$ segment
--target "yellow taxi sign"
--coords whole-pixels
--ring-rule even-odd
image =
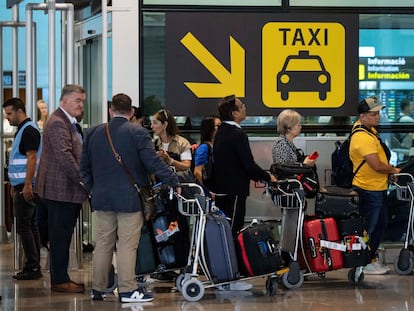
[[[262,93],[263,103],[269,108],[284,108],[288,107],[301,108],[337,108],[343,105],[345,101],[345,29],[342,24],[333,22],[310,23],[306,22],[270,22],[265,24],[262,30]]]

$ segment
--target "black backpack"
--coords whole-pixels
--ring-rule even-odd
[[[363,129],[354,129],[351,133],[347,139],[343,142],[337,141],[335,143],[335,149],[332,155],[331,159],[332,171],[332,183],[338,187],[347,188],[351,188],[353,178],[358,171],[365,162],[365,160],[363,160],[354,172],[353,169],[353,164],[350,158],[349,153],[350,141],[353,134],[360,131],[363,131]]]
[[[353,134],[357,132],[365,131],[375,136],[379,141],[385,153],[388,160],[390,159],[391,155],[390,151],[386,145],[382,141],[379,136],[373,133],[370,129],[363,125],[360,126],[352,130],[352,131],[348,138],[342,143],[338,141],[334,142],[336,147],[332,155],[331,161],[332,167],[332,180],[333,184],[339,187],[346,188],[352,188],[352,181],[354,177],[361,167],[365,162],[365,160],[362,161],[356,169],[357,170],[353,171],[353,164],[350,159],[349,152],[350,141]]]

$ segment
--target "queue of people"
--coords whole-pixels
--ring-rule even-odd
[[[216,203],[230,220],[233,236],[237,235],[244,225],[250,180],[270,182],[277,182],[277,178],[257,165],[251,151],[248,138],[241,125],[247,114],[246,105],[234,95],[223,98],[218,105],[219,116],[204,117],[200,127],[201,143],[195,152],[187,139],[181,135],[172,112],[164,109],[157,111],[152,117],[151,128],[157,139],[152,140],[147,130],[142,127],[142,112],[133,107],[131,98],[125,94],[117,94],[112,98],[109,123],[89,128],[84,138],[80,131],[78,121],[82,118],[86,92],[80,85],[67,85],[62,89],[59,107],[42,124],[44,132],[41,136],[39,127],[26,116],[24,103],[16,98],[6,101],[3,106],[7,120],[14,126],[18,126],[10,157],[9,172],[16,212],[17,230],[21,238],[26,257],[23,270],[12,276],[17,280],[31,280],[41,278],[40,259],[41,236],[46,229],[39,230],[36,218],[36,205],[43,206],[42,216],[47,218],[47,233],[50,249],[50,285],[53,292],[84,293],[85,284],[72,280],[68,273],[69,249],[73,231],[84,201],[89,198],[93,210],[97,216],[97,236],[93,259],[93,276],[91,299],[104,300],[109,271],[115,247],[118,255],[119,298],[121,302],[144,302],[153,300],[152,295],[137,287],[135,276],[136,253],[144,220],[139,188],[150,185],[150,176],[155,175],[157,180],[166,183],[180,193],[179,180],[174,172],[189,171],[194,160],[194,176],[203,186],[203,169],[210,160],[213,164],[212,185]],[[359,118],[354,127],[364,127],[365,131],[354,134],[350,148],[350,155],[355,168],[363,159],[367,162],[355,175],[353,186],[360,196],[360,212],[367,220],[367,228],[371,241],[371,262],[364,271],[375,274],[385,273],[377,259],[377,249],[386,224],[384,205],[389,175],[398,173],[399,169],[392,167],[375,129],[379,121],[379,111],[384,107],[372,98],[367,98],[358,105]],[[303,155],[292,140],[301,134],[301,115],[294,110],[285,109],[277,117],[277,130],[280,135],[276,139],[272,149],[273,163],[295,162],[314,167],[316,160]],[[233,290],[248,290],[252,286],[245,282],[233,285]]]

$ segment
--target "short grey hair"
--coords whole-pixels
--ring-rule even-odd
[[[284,135],[288,133],[289,129],[296,125],[300,123],[302,118],[300,114],[294,110],[290,109],[285,109],[278,115],[277,120],[277,132]]]

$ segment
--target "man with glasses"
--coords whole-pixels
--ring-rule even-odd
[[[370,253],[371,263],[364,268],[364,274],[387,274],[388,268],[380,263],[377,258],[377,250],[387,225],[387,219],[386,200],[388,185],[388,179],[389,175],[399,173],[400,169],[396,168],[389,164],[390,153],[388,149],[382,142],[375,127],[378,126],[380,119],[380,112],[385,106],[379,104],[375,97],[369,97],[359,103],[358,108],[359,120],[354,124],[353,131],[360,129],[353,134],[350,144],[350,158],[353,164],[353,171],[359,168],[354,177],[352,184],[359,197],[359,205],[360,213],[365,219],[370,241]]]
[[[244,225],[244,219],[246,211],[246,200],[249,193],[250,180],[272,182],[276,181],[275,176],[271,175],[259,167],[255,162],[249,144],[248,137],[239,124],[246,118],[246,107],[244,103],[233,95],[230,95],[221,100],[218,108],[222,123],[218,128],[213,147],[214,160],[213,177],[214,190],[217,192],[216,200],[216,204],[231,220],[232,233],[235,239],[238,232]],[[247,290],[251,288],[251,284],[243,282],[239,282],[230,284],[230,290]],[[223,197],[219,194],[225,194]]]

